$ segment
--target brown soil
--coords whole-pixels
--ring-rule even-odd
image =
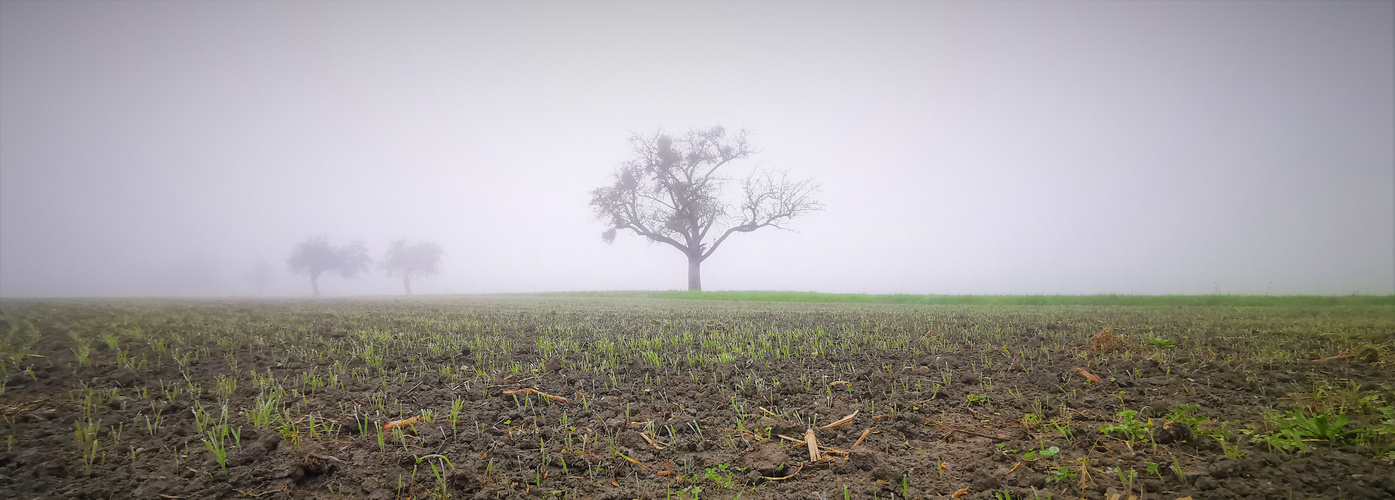
[[[1293,408],[1289,394],[1319,382],[1356,381],[1391,400],[1392,370],[1363,356],[1331,361],[1246,362],[1221,343],[1191,357],[1149,346],[1127,330],[1109,334],[1123,346],[1084,354],[1100,322],[1137,311],[1070,309],[1001,313],[971,308],[630,304],[605,301],[359,303],[327,302],[161,304],[7,303],[4,308],[36,324],[42,338],[12,366],[0,404],[10,441],[0,460],[0,498],[545,498],[691,498],[698,487],[702,498],[989,498],[1008,492],[1012,498],[1103,498],[1114,492],[1150,498],[1395,498],[1395,466],[1364,447],[1319,445],[1300,453],[1282,453],[1248,441],[1236,441],[1243,456],[1227,458],[1217,440],[1160,417],[1181,405],[1198,405],[1209,419],[1259,426],[1266,408]],[[738,330],[755,336],[817,329],[860,340],[857,349],[840,347],[840,341],[794,358],[740,356],[729,362],[648,361],[639,356],[603,364],[602,342],[641,331],[693,336],[689,342]],[[360,359],[313,358],[296,349],[358,343],[369,319],[390,316],[402,332],[422,315],[445,318],[426,330],[469,338],[496,335],[510,347],[483,365],[470,347],[434,354],[421,350],[386,351],[380,373]],[[77,366],[69,333],[78,325],[140,325],[151,336],[210,328],[285,329],[301,333],[298,342],[219,346],[217,335],[178,344],[181,353],[198,352],[182,371],[173,354],[123,336],[124,355],[94,343],[90,366]],[[261,395],[253,371],[294,388],[283,414],[297,423],[295,434],[254,427],[246,416]],[[225,404],[242,435],[221,468],[194,427],[197,404],[215,413]],[[117,394],[90,411],[101,422],[94,465],[86,467],[73,434],[85,411],[75,393],[85,387]],[[1097,429],[1114,422],[1124,407],[1152,426],[1151,442],[1130,442]],[[328,374],[336,362],[371,376],[308,390],[300,381],[306,372]],[[811,462],[804,434],[855,412],[852,424],[815,432],[823,460]],[[375,429],[431,409],[435,419],[405,424],[380,447]],[[578,345],[544,352],[536,340],[566,327]],[[1268,311],[1250,315],[1200,313],[1211,326],[1262,319]],[[119,368],[118,354],[150,360],[142,369]],[[239,381],[225,400],[216,393],[220,375]],[[1054,446],[1061,450],[1054,457],[1025,459],[1023,453]],[[465,403],[456,426],[445,418],[457,398]],[[1138,472],[1129,492],[1115,470]],[[1052,470],[1064,466],[1076,477],[1052,482]],[[896,339],[886,350],[863,349],[880,338]],[[1081,367],[1103,379],[1095,384],[1074,373]],[[338,428],[309,430],[312,419]],[[146,423],[158,417],[162,423],[152,436]],[[174,386],[186,386],[178,396],[165,397]],[[1150,335],[1180,327],[1161,324]],[[545,395],[504,392],[530,388]],[[975,340],[995,327],[992,340]]]

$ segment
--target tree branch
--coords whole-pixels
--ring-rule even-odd
[[[789,220],[823,207],[813,196],[819,187],[808,180],[790,181],[783,172],[777,177],[769,172],[756,172],[744,180],[739,204],[722,199],[723,186],[730,180],[719,176],[718,170],[755,153],[744,130],[728,136],[720,126],[704,130],[693,129],[680,137],[671,137],[661,130],[651,135],[631,134],[630,143],[634,156],[619,166],[613,185],[593,190],[591,204],[597,218],[606,220],[612,227],[602,234],[605,241],[612,241],[616,230],[627,229],[650,240],[669,245],[696,259],[706,259],[734,233],[755,231],[768,226],[782,229]],[[715,240],[708,240],[718,228],[722,230]]]

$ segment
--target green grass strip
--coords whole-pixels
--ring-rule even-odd
[[[1270,307],[1357,306],[1395,306],[1395,295],[1122,295],[1118,294],[1096,295],[988,295],[830,294],[811,292],[737,291],[690,292],[685,291],[611,291],[607,292],[559,292],[535,294],[540,296],[559,297],[598,297],[615,298],[817,303],[850,303],[936,305],[1043,305],[1124,306],[1191,306]]]

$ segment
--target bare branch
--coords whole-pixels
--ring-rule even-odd
[[[633,156],[618,167],[612,185],[591,190],[594,216],[611,226],[602,235],[605,241],[612,242],[619,230],[629,230],[652,241],[668,244],[690,256],[690,273],[696,273],[696,264],[707,258],[731,235],[738,232],[751,232],[767,226],[782,228],[792,219],[823,207],[814,197],[819,187],[810,180],[791,181],[783,171],[777,176],[770,172],[753,173],[742,182],[741,199],[724,201],[724,188],[730,180],[717,174],[720,169],[755,154],[744,130],[729,135],[721,126],[707,129],[693,129],[676,138],[660,130],[651,135],[632,134],[629,140]],[[710,239],[715,228],[722,228],[715,240]]]
[[[786,229],[783,224],[795,218],[810,212],[823,210],[823,205],[814,198],[820,187],[809,179],[794,181],[789,180],[787,171],[780,171],[777,178],[774,172],[766,171],[758,174],[754,173],[743,182],[744,200],[741,206],[743,219],[740,223],[729,228],[703,253],[702,258],[709,257],[730,236],[738,232],[752,232],[763,227],[774,227],[780,229]]]

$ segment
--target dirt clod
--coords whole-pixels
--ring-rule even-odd
[[[1169,444],[1191,440],[1191,429],[1183,422],[1160,421],[1154,423],[1153,430],[1153,440],[1158,444]]]
[[[1201,476],[1196,481],[1195,486],[1199,489],[1205,491],[1216,489],[1220,484],[1218,481],[1210,476]]]
[[[49,461],[41,464],[34,469],[34,473],[35,477],[51,477],[64,478],[68,476],[68,472],[61,462],[55,461]]]
[[[754,470],[767,477],[777,477],[785,475],[789,456],[785,449],[775,442],[767,442],[759,444],[755,449],[742,457],[742,463],[744,467]]]
[[[848,462],[856,469],[869,472],[874,479],[889,481],[900,480],[900,474],[889,457],[880,451],[863,447],[850,450]]]
[[[647,442],[643,439],[637,431],[623,431],[619,436],[616,441],[618,445],[637,450],[646,448],[648,446]]]
[[[335,467],[333,461],[326,458],[315,455],[307,455],[302,462],[301,466],[306,476],[317,476],[329,473],[333,471]]]
[[[123,369],[117,371],[110,376],[109,379],[114,385],[121,387],[132,387],[141,381],[140,375],[135,371],[127,369]]]
[[[990,491],[1000,488],[1001,484],[997,477],[993,475],[984,474],[977,477],[971,485],[972,491]]]

